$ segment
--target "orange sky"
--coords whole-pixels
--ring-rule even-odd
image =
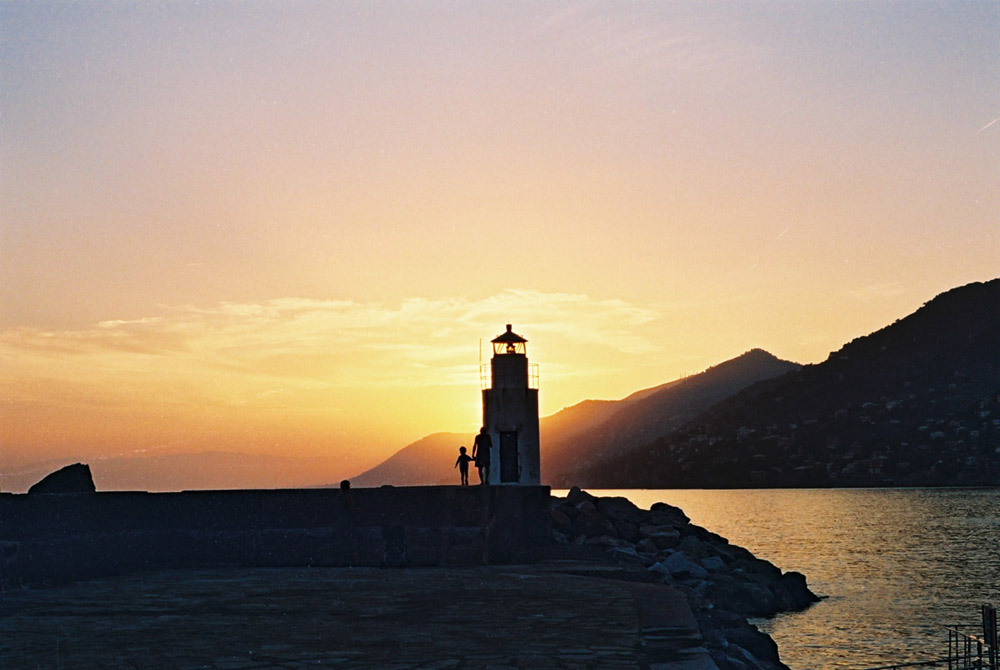
[[[35,461],[222,450],[323,457],[332,465],[323,475],[354,474],[431,431],[473,431],[479,420],[478,346],[514,322],[540,367],[543,414],[590,397],[615,398],[707,367],[756,346],[799,362],[817,362],[844,342],[901,318],[944,289],[1000,275],[1000,40],[1000,6],[995,3],[464,3],[118,3],[0,4],[0,356],[0,473]]]

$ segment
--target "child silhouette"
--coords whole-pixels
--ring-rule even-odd
[[[468,486],[468,479],[469,463],[473,459],[466,454],[467,450],[465,446],[460,446],[459,451],[460,453],[456,462],[455,467],[460,468],[461,482],[461,486]]]

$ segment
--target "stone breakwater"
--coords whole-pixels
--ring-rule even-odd
[[[750,551],[730,543],[727,539],[691,523],[681,509],[662,503],[654,504],[650,510],[643,510],[622,497],[597,497],[573,487],[566,498],[552,498],[550,504],[553,535],[558,544],[600,547],[611,561],[644,567],[649,580],[669,585],[684,594],[698,622],[712,658],[721,670],[732,670],[784,668],[773,640],[747,622],[747,617],[769,617],[781,612],[802,610],[820,599],[808,589],[804,575],[796,572],[783,572],[770,562],[755,557]]]
[[[342,491],[338,489],[197,491],[170,493],[117,492],[0,494],[0,592],[13,587],[50,585],[145,570],[207,568],[219,566],[258,567],[427,567],[525,563],[551,542],[548,487],[511,486],[441,487],[388,487]]]

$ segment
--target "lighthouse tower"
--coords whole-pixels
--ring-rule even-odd
[[[483,403],[483,424],[492,440],[490,484],[507,484],[540,485],[539,422],[537,376],[530,373],[526,350],[526,339],[513,332],[511,324],[506,324],[506,332],[492,340],[493,352],[489,383],[482,391]]]

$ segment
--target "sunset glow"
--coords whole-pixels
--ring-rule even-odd
[[[430,432],[472,432],[480,425],[479,347],[513,322],[539,367],[542,415],[588,398],[615,398],[698,371],[755,347],[801,363],[818,362],[845,342],[902,318],[941,291],[1000,275],[1000,6],[996,3],[518,3],[220,2],[122,3],[97,0],[85,3],[0,3],[0,421],[0,476],[45,460],[91,461],[135,455],[226,451],[307,459],[291,478],[306,486],[354,475]]]

